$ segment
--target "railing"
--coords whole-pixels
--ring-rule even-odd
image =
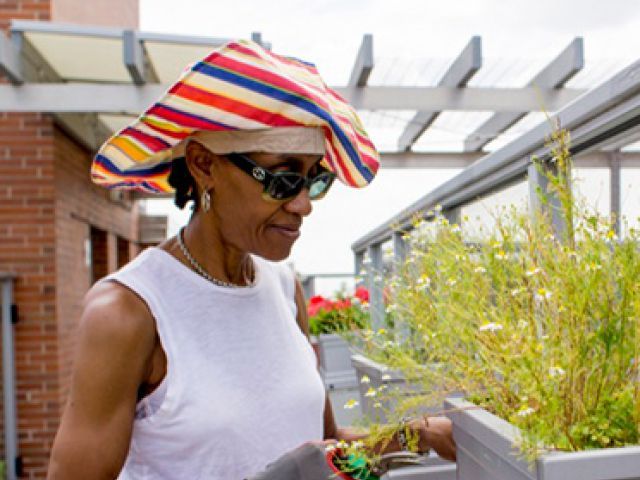
[[[310,274],[300,274],[300,281],[302,285],[304,294],[306,299],[309,299],[316,294],[316,279],[331,279],[350,278],[354,278],[354,273],[312,273]]]
[[[14,324],[17,319],[17,311],[13,297],[13,286],[15,275],[0,272],[1,298],[2,340],[3,384],[4,416],[4,431],[6,476],[7,480],[15,480],[18,474],[19,464],[16,418],[16,403],[14,339]]]
[[[355,242],[352,247],[355,257],[355,271],[358,275],[363,269],[364,259],[368,255],[367,281],[370,292],[372,319],[373,325],[382,326],[384,318],[383,291],[383,243],[392,242],[394,260],[401,261],[405,256],[405,246],[404,234],[411,231],[416,217],[428,220],[433,218],[436,206],[442,209],[442,214],[452,223],[460,223],[460,211],[463,206],[481,197],[498,191],[516,182],[527,179],[529,187],[530,212],[542,208],[536,193],[540,187],[544,188],[546,178],[538,172],[532,162],[534,156],[548,163],[550,154],[545,142],[555,123],[571,132],[571,152],[577,157],[607,145],[618,145],[622,139],[637,135],[640,130],[640,61],[636,61],[601,85],[589,91],[551,117],[550,122],[544,122],[502,148],[483,157],[454,177]],[[610,155],[611,191],[619,196],[620,168],[613,151]],[[612,213],[617,216],[620,205],[619,198],[612,201]],[[558,227],[563,223],[563,218],[553,218]]]

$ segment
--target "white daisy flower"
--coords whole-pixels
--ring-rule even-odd
[[[529,407],[523,407],[517,412],[517,416],[522,417],[526,417],[536,412],[535,411],[533,408]]]
[[[488,322],[490,323],[486,323],[479,327],[479,331],[483,332],[486,331],[495,332],[499,331],[503,329],[503,325],[493,322]]]
[[[353,399],[349,399],[344,405],[344,408],[347,409],[352,409],[359,405],[359,402]]]
[[[542,271],[541,269],[536,267],[527,271],[526,272],[526,276],[530,277],[536,275]]]
[[[370,379],[367,375],[363,375],[361,378],[360,382],[363,384],[368,384],[370,383]]]
[[[544,288],[539,288],[537,292],[536,292],[534,296],[537,301],[548,300],[552,297],[552,292],[549,291]]]
[[[376,396],[376,390],[372,387],[370,387],[364,395],[366,397],[372,397]]]
[[[565,370],[560,367],[554,366],[549,368],[549,375],[552,377],[564,376],[566,374]]]

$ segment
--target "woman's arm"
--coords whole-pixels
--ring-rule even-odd
[[[443,458],[455,461],[455,445],[452,435],[452,428],[450,420],[445,417],[430,417],[428,422],[418,419],[411,422],[410,427],[419,432],[419,447],[421,451],[428,451],[431,447]],[[351,428],[341,428],[337,426],[328,394],[325,399],[324,420],[324,439],[342,440],[350,442],[366,438],[369,433]],[[295,296],[297,308],[297,321],[302,331],[309,337],[309,330],[307,313],[303,290],[300,282],[296,280]],[[401,450],[396,438],[383,447],[377,447],[378,453],[385,453]]]
[[[88,293],[81,319],[70,393],[53,446],[48,475],[49,480],[112,479],[117,477],[127,456],[133,424],[138,389],[148,375],[155,344],[155,324],[151,315],[143,301],[123,286],[113,283],[97,285]]]

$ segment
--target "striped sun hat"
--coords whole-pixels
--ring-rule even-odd
[[[314,65],[297,59],[276,55],[254,42],[243,40],[226,44],[189,68],[171,88],[133,123],[110,138],[100,149],[93,162],[91,175],[94,182],[106,187],[139,190],[152,193],[172,192],[168,179],[172,160],[182,154],[186,138],[199,132],[261,130],[282,127],[321,127],[324,133],[326,152],[323,161],[325,167],[334,172],[345,185],[362,188],[372,181],[379,166],[378,153],[366,133],[353,107],[324,83]]]

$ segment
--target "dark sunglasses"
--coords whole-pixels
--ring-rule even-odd
[[[335,178],[336,174],[325,170],[312,178],[308,178],[298,173],[285,171],[281,172],[271,172],[260,166],[247,156],[239,153],[232,153],[227,155],[228,159],[241,170],[249,175],[264,186],[263,196],[266,200],[275,201],[283,201],[288,200],[296,196],[306,187],[309,191],[309,196],[311,200],[317,200],[322,198],[327,193]]]

